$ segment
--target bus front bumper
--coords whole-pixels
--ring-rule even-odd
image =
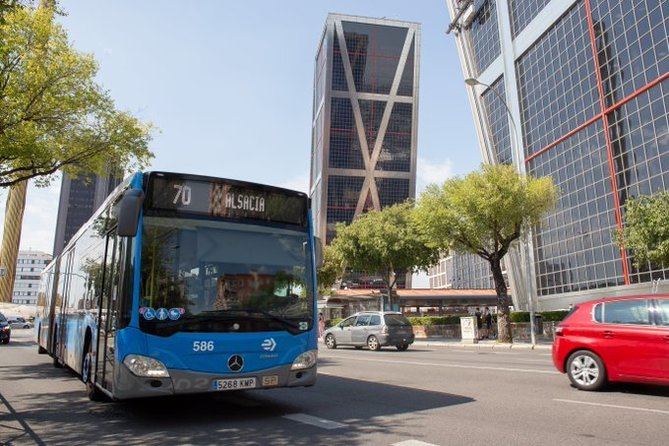
[[[315,384],[317,375],[317,366],[301,370],[291,370],[290,364],[254,372],[233,374],[227,373],[220,374],[199,372],[177,369],[168,369],[170,378],[153,378],[139,377],[133,374],[123,363],[117,369],[116,386],[113,392],[115,399],[121,400],[125,399],[201,393],[220,393],[221,391],[215,389],[214,381],[219,379],[256,378],[256,387],[246,390],[263,389],[282,387],[289,387],[310,386]]]

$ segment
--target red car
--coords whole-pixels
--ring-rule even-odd
[[[608,382],[628,382],[653,383],[669,385],[669,295],[657,294],[601,299],[580,304],[574,308],[558,326],[552,349],[552,356],[555,367],[562,373],[566,373],[574,386],[582,390],[597,390]]]

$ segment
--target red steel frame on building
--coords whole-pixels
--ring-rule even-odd
[[[600,112],[553,142],[545,146],[525,159],[526,165],[535,158],[546,152],[597,121],[602,120],[605,138],[608,164],[614,203],[614,209],[616,224],[619,230],[623,228],[622,214],[618,191],[613,154],[613,149],[609,129],[608,114],[657,85],[669,78],[669,72],[664,73],[655,79],[609,107],[606,106],[597,52],[596,38],[590,0],[584,0],[594,65],[594,70],[596,75],[600,107]],[[630,285],[629,268],[626,249],[621,247],[620,251],[623,270],[624,281],[625,285]]]

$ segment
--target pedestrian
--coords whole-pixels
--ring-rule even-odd
[[[484,312],[484,321],[486,329],[486,338],[489,339],[493,337],[492,327],[493,323],[493,317],[488,307],[485,307]]]
[[[476,318],[477,330],[477,335],[478,339],[481,339],[482,325],[482,315],[480,310],[481,309],[477,307],[475,312],[474,314]]]
[[[322,312],[318,314],[318,324],[319,338],[322,338],[325,328],[325,321]]]

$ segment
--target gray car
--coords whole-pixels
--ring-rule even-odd
[[[8,322],[12,328],[17,328],[28,329],[33,328],[33,324],[25,319],[25,318],[18,316],[11,316],[7,318]]]
[[[394,346],[401,351],[407,350],[410,344],[414,342],[414,335],[412,327],[408,319],[399,312],[375,312],[370,311],[358,313],[342,321],[324,332],[324,341],[329,350],[341,345],[350,345],[360,349],[366,346],[372,350],[377,351],[383,346]]]

